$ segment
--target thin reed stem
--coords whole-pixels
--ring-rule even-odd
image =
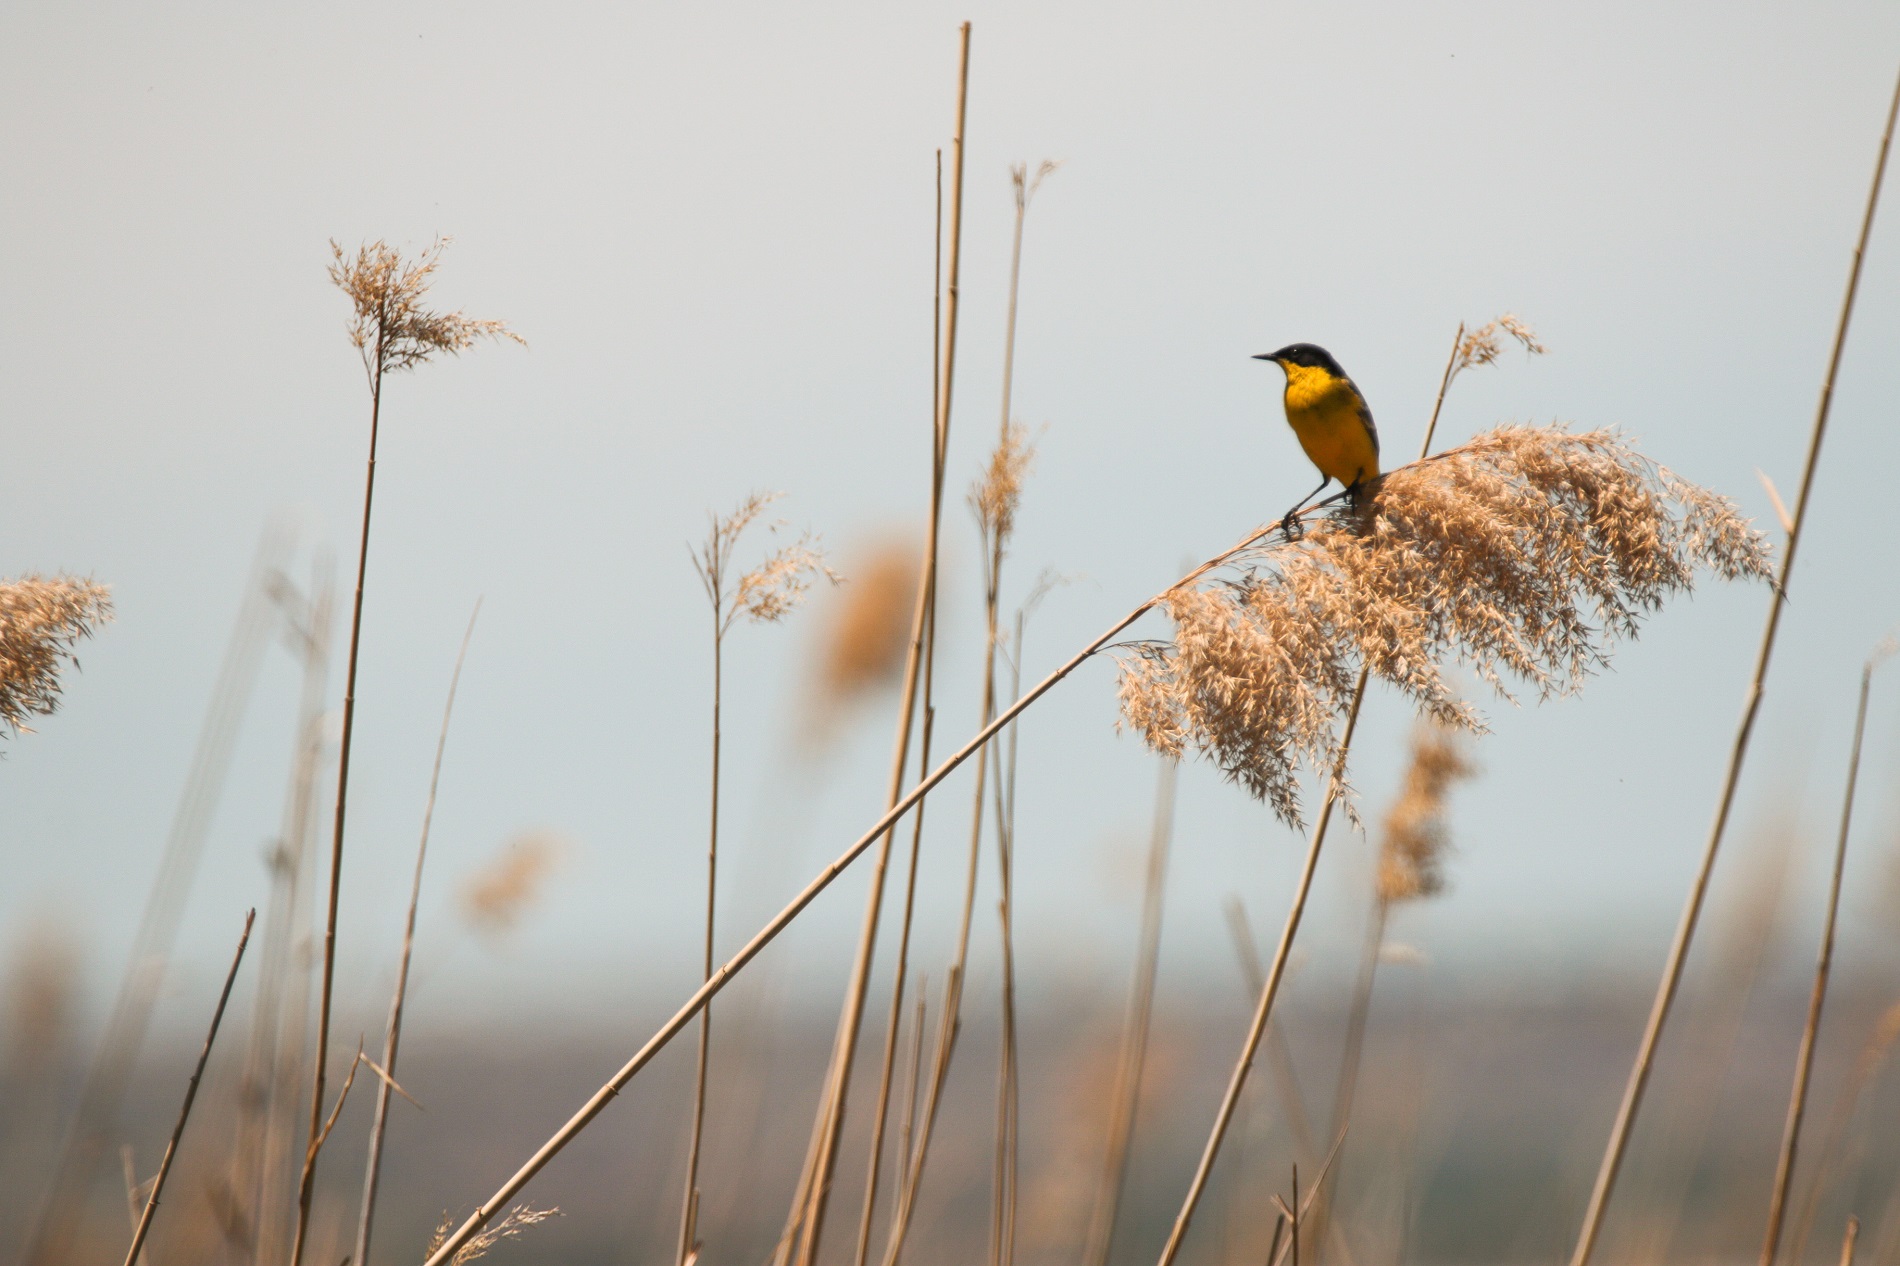
[[[1689,892],[1600,1167],[1569,1266],[1586,1266],[1597,1242],[1664,1027],[1677,992],[1726,827],[1763,694],[1832,403],[1834,388],[1856,299],[1866,247],[1872,227],[1900,103],[1900,82],[1897,78],[1881,141],[1803,467],[1799,492],[1763,634],[1701,862]]]
[[[1840,1266],[1853,1266],[1860,1225],[1858,1217],[1850,1215],[1847,1221],[1839,1261]]]
[[[924,816],[921,804],[913,823],[904,902],[880,1074],[854,1264],[864,1266],[868,1259],[875,1209],[882,1178],[882,1159],[899,1029],[908,974]],[[932,321],[933,518],[940,512],[943,482],[947,471],[946,430],[935,423],[943,368],[939,353],[942,333],[942,269],[943,171],[941,148],[935,152],[935,221],[932,300]],[[929,753],[934,724],[934,707],[928,702],[934,677],[934,654],[936,639],[935,568],[929,570],[925,654],[925,719],[920,751],[920,776],[929,766]],[[898,1172],[901,1179],[914,1125],[915,1085],[912,1081],[898,1152]],[[921,1051],[921,1032],[913,1035],[913,1045]]]
[[[1390,910],[1390,902],[1382,895],[1376,895],[1368,924],[1355,985],[1330,1122],[1330,1134],[1339,1138],[1350,1121],[1363,1057],[1364,1041],[1379,960]],[[1312,1220],[1314,1242],[1324,1247],[1334,1199],[1329,1195],[1320,1200]],[[1337,1178],[1331,1190],[1338,1192]]]
[[[451,716],[467,651],[482,604],[478,597],[461,642],[449,686],[426,799],[395,985],[393,990],[382,1056],[382,1070],[388,1079],[396,1076],[398,1052],[424,867]],[[366,1161],[364,1188],[352,1261],[357,1266],[367,1266],[370,1241],[391,1092],[391,1082],[380,1078]]]
[[[835,1049],[824,1132],[810,1188],[806,1231],[798,1262],[805,1266],[816,1261],[843,1124],[872,965],[893,832],[886,832],[881,842],[870,886],[858,948]],[[936,450],[929,531],[926,544],[927,591],[934,594],[941,514],[944,455],[947,451],[956,362],[960,284],[962,199],[971,25],[967,20],[960,27],[958,84],[952,151],[948,264],[941,361],[934,431]],[[915,622],[899,748],[893,758],[887,803],[894,803],[899,796],[917,690],[918,660],[928,593],[920,593],[918,617]]]
[[[1864,664],[1825,919],[1807,1017],[1796,1060],[1794,1080],[1771,1197],[1760,1266],[1773,1266],[1780,1244],[1782,1227],[1795,1164],[1812,1070],[1812,1060],[1830,975],[1847,845],[1850,831],[1872,676],[1881,654],[1878,650]]]
[[[307,1236],[318,1154],[334,988],[335,948],[358,669],[380,419],[380,402],[386,355],[387,327],[378,321],[370,378],[372,403],[358,563],[353,599],[338,757],[338,779],[333,821],[329,879],[320,984],[309,1128],[299,1185],[296,1225],[289,1266],[301,1266]]]
[[[1369,671],[1362,669],[1348,714],[1340,745],[1340,753],[1329,776],[1327,791],[1313,832],[1293,900],[1246,1038],[1190,1186],[1159,1259],[1160,1266],[1168,1266],[1178,1254],[1189,1225],[1205,1189],[1267,1025],[1303,915],[1327,829],[1341,787],[1340,770],[1355,731]],[[1295,1223],[1293,1239],[1297,1263],[1298,1227]]]
[[[1296,892],[1273,962],[1262,987],[1255,1017],[1200,1161],[1160,1259],[1160,1266],[1168,1266],[1175,1257],[1201,1197],[1248,1076],[1271,1013],[1294,937],[1297,933],[1334,806],[1341,790],[1343,772],[1370,676],[1369,666],[1360,668],[1345,725],[1333,763],[1322,808],[1315,825]],[[1418,460],[1423,461],[1429,455],[1448,388],[1461,366],[1465,327],[1461,322],[1421,444]],[[1296,1223],[1293,1234],[1294,1254],[1297,1263],[1298,1228]]]
[[[190,1078],[182,1106],[124,1261],[126,1266],[135,1266],[148,1232],[195,1099],[200,1082],[220,1025],[255,919],[255,908],[248,912],[240,938],[209,1027],[204,1045]]]
[[[702,980],[710,977],[714,964],[721,759],[723,679],[723,638],[728,626],[723,599],[723,566],[713,580],[713,696],[712,701],[706,907]],[[704,1120],[712,1011],[710,1005],[701,1013],[695,1066],[694,1099],[676,1262],[684,1266],[697,1241],[696,1218],[699,1194],[698,1173]]]
[[[1082,1259],[1083,1266],[1106,1266],[1110,1254],[1137,1115],[1152,1013],[1179,766],[1178,760],[1164,759],[1160,764],[1143,897],[1136,965],[1131,981],[1111,1102],[1108,1141]]]
[[[898,799],[855,841],[814,878],[688,998],[668,1021],[485,1201],[430,1254],[424,1266],[445,1266],[553,1157],[559,1154],[694,1017],[698,1012],[838,878],[848,866],[872,846],[958,767],[983,749],[1008,724],[1111,643],[1175,589],[1194,584],[1271,533],[1273,529],[1262,526],[1180,578],[1174,585],[1142,601],[1032,687]]]

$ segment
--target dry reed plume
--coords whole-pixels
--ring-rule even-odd
[[[461,909],[466,920],[474,930],[492,937],[511,932],[527,909],[535,903],[565,849],[563,841],[549,832],[526,832],[511,839],[500,854],[466,881],[461,892]]]
[[[1386,815],[1377,876],[1377,899],[1386,904],[1434,896],[1443,890],[1442,862],[1450,842],[1445,823],[1446,800],[1452,785],[1476,773],[1455,732],[1421,720],[1413,734],[1410,760],[1401,790]]]
[[[1298,540],[1277,540],[1249,551],[1229,574],[1203,586],[1176,588],[1163,601],[1177,628],[1174,641],[1138,644],[1122,663],[1122,715],[1157,752],[1176,757],[1195,747],[1292,825],[1301,822],[1298,769],[1329,770],[1338,751],[1337,724],[1361,666],[1394,685],[1443,726],[1482,731],[1479,715],[1452,693],[1441,665],[1460,662],[1509,700],[1508,677],[1546,697],[1573,692],[1667,595],[1691,590],[1698,568],[1729,578],[1768,576],[1769,546],[1728,500],[1685,481],[1640,455],[1612,431],[1509,426],[1385,476],[1357,510],[1337,509]]]
[[[74,646],[114,616],[108,588],[88,580],[71,577],[28,575],[17,580],[0,583],[0,733],[31,733],[28,717],[50,715],[57,709],[61,687],[59,674],[66,662],[78,667]]]
[[[451,238],[439,238],[412,261],[404,261],[398,251],[381,240],[360,246],[354,256],[347,256],[340,245],[332,240],[333,261],[328,271],[332,282],[350,298],[355,312],[348,331],[353,345],[360,351],[374,391],[381,375],[415,368],[439,354],[456,355],[484,339],[508,339],[525,346],[525,341],[500,320],[471,318],[459,312],[437,313],[421,306]]]

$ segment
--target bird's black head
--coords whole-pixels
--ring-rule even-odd
[[[1255,359],[1269,360],[1285,366],[1297,366],[1322,369],[1337,377],[1345,377],[1345,373],[1333,356],[1323,348],[1311,343],[1294,343],[1271,353],[1256,355]]]

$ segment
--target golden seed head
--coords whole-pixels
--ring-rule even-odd
[[[1727,578],[1769,576],[1770,547],[1732,503],[1650,462],[1613,432],[1507,425],[1430,459],[1392,472],[1362,496],[1358,510],[1341,507],[1300,537],[1251,548],[1211,581],[1170,591],[1160,603],[1177,626],[1173,641],[1138,645],[1122,660],[1122,717],[1157,751],[1174,757],[1196,747],[1290,824],[1301,823],[1298,770],[1330,770],[1338,757],[1337,720],[1351,699],[1360,666],[1395,686],[1442,726],[1481,731],[1476,710],[1454,696],[1442,673],[1445,663],[1463,663],[1508,700],[1507,677],[1546,697],[1575,691],[1667,596],[1690,590],[1699,568]],[[1337,771],[1351,807],[1344,763]]]
[[[108,588],[84,578],[29,575],[13,581],[0,582],[0,734],[29,732],[28,717],[51,715],[57,708],[60,691],[59,673],[66,662],[79,666],[73,647],[114,616]]]
[[[399,252],[380,240],[360,246],[354,256],[347,256],[339,244],[332,240],[333,259],[328,271],[332,281],[353,303],[350,340],[362,355],[373,384],[377,374],[412,369],[442,352],[453,356],[484,339],[505,338],[525,346],[525,340],[497,320],[471,318],[459,312],[436,314],[421,305],[450,239],[438,238],[413,261],[404,261]]]
[[[529,832],[515,836],[496,858],[475,873],[462,887],[463,914],[471,925],[487,935],[499,935],[511,931],[526,911],[537,900],[546,881],[565,850],[562,839],[548,832]]]

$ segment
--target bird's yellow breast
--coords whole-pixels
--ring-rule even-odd
[[[1376,444],[1363,418],[1364,402],[1348,380],[1318,367],[1286,364],[1287,381],[1284,403],[1287,419],[1307,456],[1321,472],[1347,487],[1380,474]]]

